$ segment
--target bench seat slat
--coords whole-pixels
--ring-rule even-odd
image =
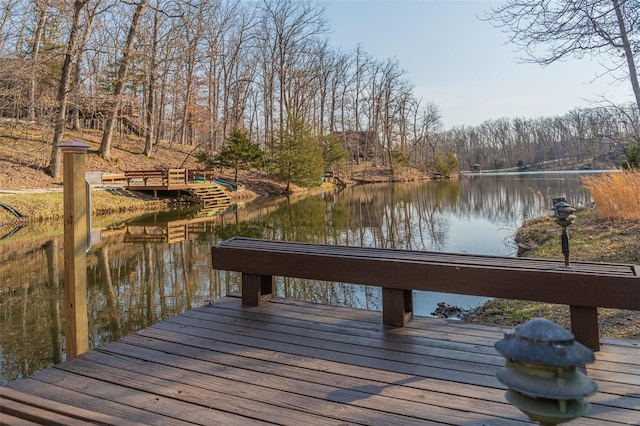
[[[564,273],[577,273],[600,274],[627,276],[637,276],[633,265],[617,264],[608,264],[589,262],[572,262],[571,267],[566,268],[563,261],[557,260],[476,255],[389,249],[364,247],[342,246],[302,243],[294,243],[269,240],[257,240],[237,237],[218,244],[217,248],[229,248],[268,252],[275,251],[283,253],[335,256],[349,258],[361,258],[382,259],[456,265],[490,265],[497,268],[542,270],[557,271]]]

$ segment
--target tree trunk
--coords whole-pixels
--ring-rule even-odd
[[[158,42],[159,20],[159,8],[156,8],[154,15],[154,22],[149,70],[148,94],[145,118],[146,127],[145,132],[145,138],[144,155],[148,157],[152,157],[153,145],[153,138],[155,131],[155,116],[156,100],[157,78],[157,56]]]
[[[48,15],[47,11],[48,5],[45,3],[40,10],[36,29],[32,45],[31,59],[32,65],[31,70],[32,70],[30,79],[29,92],[28,119],[32,122],[36,117],[35,110],[38,68],[40,56],[40,46],[43,36]],[[40,7],[40,5],[36,3],[36,7]]]
[[[66,111],[68,100],[68,91],[71,72],[72,57],[76,50],[76,46],[82,8],[87,4],[87,0],[76,0],[74,3],[74,13],[72,26],[70,30],[66,53],[64,58],[61,78],[58,91],[58,109],[55,120],[55,127],[49,166],[50,175],[55,179],[60,178],[61,166],[61,157],[58,147],[63,137],[66,121]]]
[[[616,16],[624,51],[625,56],[629,72],[629,76],[634,94],[637,107],[640,111],[640,86],[638,79],[636,65],[634,59],[632,47],[628,38],[628,33],[620,7],[619,0],[612,0]]]
[[[84,54],[91,35],[94,21],[96,14],[102,2],[103,1],[99,0],[93,6],[92,10],[88,12],[86,21],[87,20],[76,58],[74,66],[73,88],[75,101],[71,111],[72,118],[71,119],[71,126],[73,130],[78,130],[81,128],[80,121],[80,113],[78,95],[78,91],[82,74],[82,63]]]
[[[143,9],[147,6],[148,0],[141,0],[139,4],[136,6],[127,37],[117,75],[117,79],[113,95],[113,103],[107,112],[107,116],[103,135],[99,149],[100,156],[105,159],[110,160],[110,152],[113,134],[118,113],[122,103],[122,96],[124,89],[129,65],[134,46],[134,40],[140,24]]]

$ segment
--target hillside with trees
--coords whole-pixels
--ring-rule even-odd
[[[330,29],[322,5],[311,1],[271,0],[244,2],[231,0],[183,2],[168,0],[141,0],[126,2],[119,0],[3,0],[0,9],[0,116],[7,127],[1,140],[38,129],[42,137],[34,137],[40,151],[47,154],[45,162],[29,165],[34,169],[45,169],[55,179],[59,179],[61,166],[58,144],[79,134],[99,135],[97,150],[103,170],[118,168],[114,147],[135,139],[135,153],[163,162],[159,150],[181,150],[208,164],[240,169],[259,169],[286,185],[316,183],[325,169],[352,166],[382,167],[392,175],[408,168],[438,175],[448,175],[476,164],[485,169],[526,166],[568,160],[570,164],[611,166],[638,155],[639,115],[637,105],[575,110],[562,117],[496,119],[477,126],[444,129],[439,106],[419,98],[398,60],[373,57],[359,45],[348,51],[335,50],[329,43]],[[625,9],[621,20],[629,24],[627,43],[637,44],[637,18]],[[239,148],[260,152],[232,153]]]

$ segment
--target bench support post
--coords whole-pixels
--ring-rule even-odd
[[[273,277],[269,275],[261,275],[242,273],[242,303],[245,305],[254,306],[258,306],[272,299],[273,292]]]
[[[597,308],[589,307],[576,306],[570,305],[571,326],[571,330],[576,340],[594,351],[600,351],[600,346],[599,338],[598,317]]]
[[[383,323],[386,325],[401,327],[405,325],[413,316],[413,294],[412,290],[395,289],[387,288],[382,288],[383,316]]]

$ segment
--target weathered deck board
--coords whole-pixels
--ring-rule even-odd
[[[526,417],[504,400],[504,388],[495,377],[495,371],[505,363],[492,347],[502,336],[505,328],[432,319],[415,319],[405,328],[384,327],[378,312],[279,300],[257,307],[242,307],[240,300],[230,298],[163,322],[66,362],[0,388],[1,424],[37,424],[48,411],[61,424],[82,423],[90,419],[101,424],[234,425],[268,424],[301,425],[389,424],[398,425],[530,425]],[[607,339],[594,364],[587,366],[588,373],[600,385],[600,392],[589,399],[594,407],[587,417],[572,422],[576,425],[636,425],[640,420],[640,346],[637,341]],[[26,422],[18,418],[21,409],[33,412]],[[9,405],[16,408],[6,415]]]

